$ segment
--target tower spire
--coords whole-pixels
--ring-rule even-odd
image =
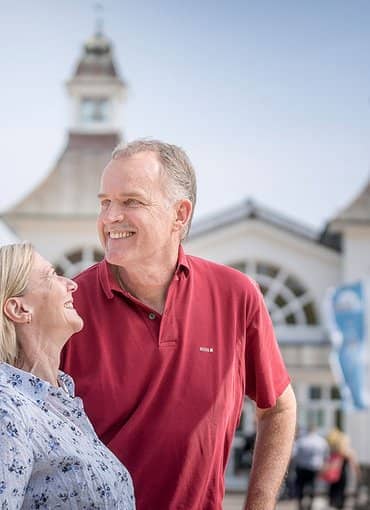
[[[70,133],[89,134],[120,133],[121,107],[125,97],[126,84],[120,77],[114,61],[112,45],[109,40],[102,32],[103,23],[101,13],[102,7],[100,3],[95,3],[94,7],[97,13],[96,32],[84,44],[82,53],[72,77],[67,83],[67,88],[71,101],[71,114]]]
[[[95,25],[95,34],[101,36],[103,33],[104,17],[104,10],[103,6],[101,2],[96,2],[94,5],[95,14],[96,18]]]

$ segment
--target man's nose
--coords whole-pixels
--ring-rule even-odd
[[[123,221],[124,217],[124,214],[122,208],[118,205],[111,203],[103,218],[104,223],[109,223]]]

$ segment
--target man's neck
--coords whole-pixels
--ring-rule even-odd
[[[128,270],[124,267],[116,266],[115,275],[120,286],[143,303],[162,315],[164,308],[168,290],[177,266],[177,255],[172,260],[168,260],[159,269],[158,266],[144,267],[136,267],[135,270]]]

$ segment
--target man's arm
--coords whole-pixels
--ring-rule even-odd
[[[252,466],[249,479],[245,510],[271,510],[275,508],[277,496],[290,459],[295,432],[296,422],[296,400],[290,384],[277,400],[275,407],[267,409],[256,408],[257,428],[257,433]]]

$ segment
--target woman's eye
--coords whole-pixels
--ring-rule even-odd
[[[50,270],[46,275],[45,277],[49,282],[54,279],[57,275],[56,271],[54,270]]]

